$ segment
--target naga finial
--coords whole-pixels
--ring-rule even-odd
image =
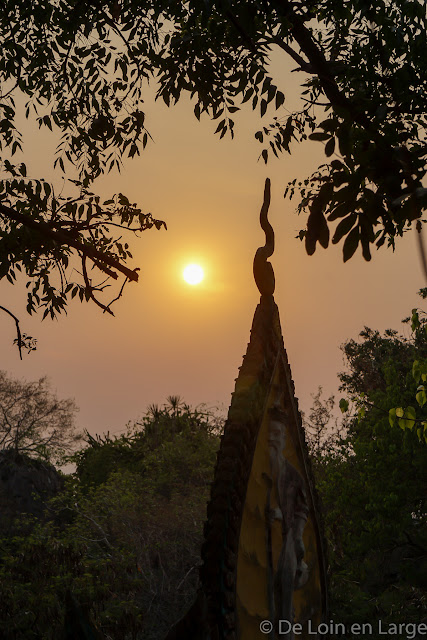
[[[257,249],[254,259],[253,268],[255,281],[261,295],[273,295],[275,287],[275,279],[272,264],[266,260],[274,253],[274,231],[268,219],[268,211],[270,203],[270,180],[268,177],[265,182],[264,194],[264,198],[260,213],[260,225],[265,233],[266,239],[265,245]]]

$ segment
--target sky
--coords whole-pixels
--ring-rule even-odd
[[[312,396],[322,384],[326,395],[333,393],[339,398],[337,374],[344,366],[340,347],[347,339],[356,338],[365,325],[382,331],[387,328],[405,329],[399,322],[421,303],[416,291],[425,285],[413,232],[398,240],[396,251],[382,247],[367,264],[358,252],[347,264],[342,262],[342,245],[317,250],[313,256],[306,256],[304,245],[294,237],[306,222],[295,213],[296,202],[283,199],[287,181],[306,177],[324,160],[322,143],[310,142],[266,164],[258,159],[262,146],[253,138],[261,122],[247,107],[236,119],[236,137],[233,141],[212,135],[217,125],[205,117],[198,123],[187,98],[171,108],[155,101],[152,87],[146,97],[147,126],[154,140],[136,159],[126,161],[122,173],[112,173],[99,179],[93,187],[105,198],[122,191],[145,211],[167,222],[167,230],[150,229],[131,241],[134,258],[132,265],[141,267],[139,283],[129,283],[122,298],[114,305],[114,319],[95,306],[75,302],[57,322],[25,314],[25,286],[0,283],[0,303],[20,317],[22,330],[38,338],[38,349],[21,360],[12,342],[15,336],[14,323],[4,314],[0,315],[0,367],[14,377],[33,380],[46,375],[60,398],[73,397],[80,409],[76,425],[93,433],[118,433],[143,414],[149,404],[163,404],[169,395],[179,395],[192,406],[203,403],[226,412],[249,337],[250,327],[259,296],[252,274],[253,255],[265,239],[258,222],[266,176],[272,180],[272,198],[269,216],[275,231],[276,249],[271,259],[276,277],[275,299],[280,311],[283,334],[301,410],[309,411]],[[22,122],[28,175],[49,177],[59,186],[62,179],[51,171],[56,136],[36,132],[34,124]],[[285,61],[277,56],[273,61],[273,72],[287,98],[281,116],[296,105],[299,77],[290,73]],[[183,267],[195,261],[205,269],[205,280],[198,286],[187,285],[182,278]],[[269,110],[262,122],[267,125],[276,112]]]

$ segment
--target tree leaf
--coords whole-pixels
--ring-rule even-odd
[[[422,371],[421,370],[420,362],[416,359],[413,363],[412,370],[412,375],[416,383],[417,382],[418,383],[420,379]]]
[[[314,253],[317,240],[325,249],[328,245],[329,241],[329,229],[324,215],[322,211],[314,207],[309,217],[307,222],[306,245],[306,250],[309,256]]]
[[[416,395],[416,399],[420,407],[423,407],[427,400],[426,392],[424,387],[422,387],[422,389],[417,392]]]
[[[357,213],[352,213],[345,218],[338,224],[333,237],[332,242],[333,244],[337,244],[342,238],[345,235],[352,229],[357,220]]]
[[[319,141],[325,141],[330,139],[330,135],[326,133],[320,132],[314,132],[308,136],[310,140]]]
[[[281,91],[277,91],[275,98],[275,105],[277,110],[280,106],[282,106],[285,100],[285,96]]]
[[[354,207],[353,203],[349,202],[350,201],[345,201],[336,206],[328,216],[328,221],[333,221],[337,219],[345,216],[352,211],[353,211]]]
[[[406,409],[405,413],[406,423],[406,428],[412,429],[414,427],[416,419],[416,412],[414,407],[410,406],[409,405]]]
[[[262,118],[266,112],[267,108],[267,101],[263,98],[261,101],[260,108],[260,112]]]
[[[344,262],[348,261],[354,254],[357,249],[359,242],[359,231],[358,227],[354,227],[347,236],[344,242],[343,249],[343,254]]]
[[[341,155],[345,157],[349,154],[351,149],[350,138],[350,129],[348,125],[342,125],[339,129],[337,133],[338,140],[339,144],[339,148]]]
[[[335,149],[335,138],[330,138],[326,144],[325,147],[325,154],[328,158],[329,157],[334,153]]]
[[[343,413],[347,412],[349,405],[349,403],[347,399],[341,398],[339,402],[339,407],[342,413]]]

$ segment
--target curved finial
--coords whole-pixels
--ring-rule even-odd
[[[268,177],[265,182],[264,194],[264,198],[260,213],[260,225],[265,233],[266,239],[265,245],[257,249],[254,259],[253,268],[255,281],[261,295],[273,295],[275,287],[275,279],[272,264],[266,260],[274,253],[274,231],[268,219],[268,211],[270,203],[270,180]]]

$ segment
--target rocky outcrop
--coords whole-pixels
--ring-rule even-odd
[[[4,533],[10,529],[15,519],[22,514],[29,514],[38,518],[44,517],[45,506],[47,500],[58,493],[63,488],[63,479],[57,470],[50,464],[44,461],[32,459],[25,455],[19,454],[11,450],[2,450],[0,454],[0,532]]]

